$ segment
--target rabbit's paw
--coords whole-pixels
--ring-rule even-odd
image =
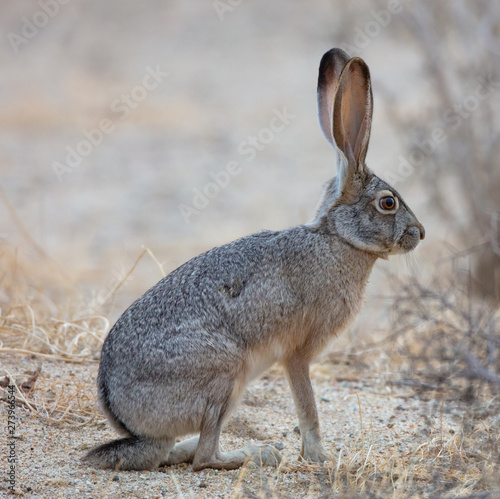
[[[303,460],[310,462],[321,464],[325,463],[324,462],[329,460],[328,456],[327,456],[322,448],[318,448],[314,449],[309,449],[300,456]]]
[[[282,459],[281,453],[277,449],[271,445],[258,445],[252,446],[246,448],[247,454],[247,468],[254,469],[266,466],[277,467],[280,463]]]

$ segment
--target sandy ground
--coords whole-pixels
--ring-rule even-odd
[[[404,462],[409,470],[418,460],[422,449],[460,432],[462,410],[459,405],[443,414],[436,410],[437,401],[422,399],[410,391],[396,388],[379,378],[367,378],[347,366],[325,362],[312,366],[313,382],[320,415],[324,444],[333,461],[324,467],[299,462],[300,436],[296,428],[297,421],[289,389],[280,368],[274,368],[261,379],[250,386],[244,399],[228,422],[222,436],[222,449],[233,449],[249,441],[272,443],[282,450],[284,460],[279,469],[263,469],[227,471],[206,470],[194,473],[189,465],[180,465],[149,472],[118,472],[95,470],[80,462],[81,457],[93,446],[115,438],[115,434],[98,414],[91,425],[79,427],[76,420],[55,424],[36,416],[20,404],[16,409],[16,454],[18,462],[16,493],[23,497],[43,498],[158,497],[245,497],[326,497],[338,490],[339,483],[332,485],[332,476],[336,466],[346,465],[352,471],[363,467],[363,461],[379,464],[381,479],[387,474],[387,463],[395,463],[391,487],[396,497],[409,497],[417,488],[425,492],[425,486],[410,474],[404,477]],[[70,393],[79,384],[79,401],[75,398],[73,407],[88,397],[94,401],[96,364],[82,366],[47,361],[28,401],[48,400],[47,390],[52,390],[60,396],[63,384]],[[16,378],[25,379],[41,363],[33,358],[1,356],[2,366]],[[52,410],[57,404],[48,404],[47,416],[62,417]],[[430,483],[429,491],[446,484]],[[477,479],[482,476],[478,468]]]

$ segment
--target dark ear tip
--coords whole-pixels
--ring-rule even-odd
[[[334,56],[339,57],[343,59],[349,60],[351,58],[343,49],[339,48],[332,48],[326,53],[330,53]]]
[[[328,63],[333,61],[337,61],[342,62],[344,66],[350,59],[350,56],[343,50],[339,48],[332,48],[323,54],[320,64],[320,68]]]
[[[321,60],[319,68],[318,88],[325,86],[332,82],[337,81],[343,69],[349,61],[350,57],[346,52],[339,48],[332,48],[324,54]]]

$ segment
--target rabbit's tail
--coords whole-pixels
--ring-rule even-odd
[[[163,440],[132,436],[127,438],[118,439],[92,449],[82,460],[98,468],[106,468],[126,470],[148,470],[156,468],[167,459],[169,452],[175,443],[175,440],[167,439]]]

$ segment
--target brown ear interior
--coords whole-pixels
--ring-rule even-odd
[[[372,96],[369,70],[366,64],[360,58],[352,58],[343,70],[334,100],[333,119],[333,135],[335,141],[348,160],[353,162],[357,165],[364,160],[367,150],[370,132],[372,111]]]

